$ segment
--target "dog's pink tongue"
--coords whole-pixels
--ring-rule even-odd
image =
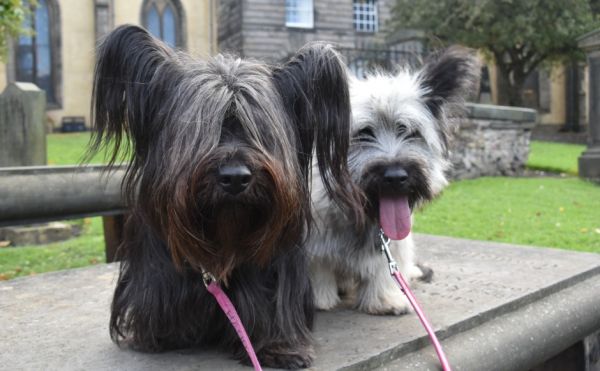
[[[384,232],[390,239],[397,240],[401,240],[407,237],[411,229],[411,213],[407,197],[403,196],[395,197],[387,197],[381,196],[379,202],[380,225]]]

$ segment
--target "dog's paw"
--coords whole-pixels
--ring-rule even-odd
[[[330,310],[337,306],[341,301],[339,296],[337,292],[328,292],[317,290],[315,290],[314,303],[316,309],[324,311]]]
[[[397,316],[409,313],[411,309],[408,299],[399,291],[398,294],[392,295],[387,295],[386,297],[368,302],[363,302],[359,304],[358,309],[366,313],[376,315],[393,315]]]
[[[417,277],[418,280],[426,283],[430,283],[432,281],[434,273],[433,269],[427,266],[420,263],[419,262],[416,266],[420,271],[421,272],[420,276]]]
[[[314,359],[314,351],[312,346],[299,347],[299,349],[290,349],[280,346],[276,346],[272,347],[267,347],[262,349],[257,355],[260,362],[263,367],[286,369],[293,369],[291,370],[307,368],[311,366]],[[249,364],[249,360],[247,360],[243,363]]]

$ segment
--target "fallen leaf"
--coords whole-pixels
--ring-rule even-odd
[[[564,207],[561,206],[559,209],[560,212],[564,212],[565,208],[564,210]]]
[[[580,231],[582,233],[587,233],[588,232],[588,228],[581,228]]]
[[[8,276],[5,274],[0,274],[0,281],[3,281],[8,280]]]

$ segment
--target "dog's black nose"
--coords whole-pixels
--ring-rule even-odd
[[[219,168],[218,175],[218,182],[225,191],[231,194],[235,195],[245,190],[248,186],[252,178],[252,173],[245,165],[226,165]]]
[[[394,166],[395,167],[390,167],[385,170],[383,177],[384,183],[391,186],[399,186],[403,185],[408,179],[408,173],[402,167]]]

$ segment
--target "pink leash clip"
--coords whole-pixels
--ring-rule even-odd
[[[262,369],[247,333],[233,304],[222,289],[215,278],[212,274],[202,269],[202,278],[208,292],[212,294],[234,328],[244,347],[250,359],[255,371],[262,371]]]
[[[451,371],[450,365],[435,332],[429,323],[423,311],[409,287],[407,283],[400,273],[396,262],[391,254],[389,247],[390,239],[384,234],[383,230],[380,231],[381,245],[381,249],[388,261],[390,273],[397,283],[402,291],[406,296],[428,334],[431,342],[438,356],[440,362],[444,371]]]

